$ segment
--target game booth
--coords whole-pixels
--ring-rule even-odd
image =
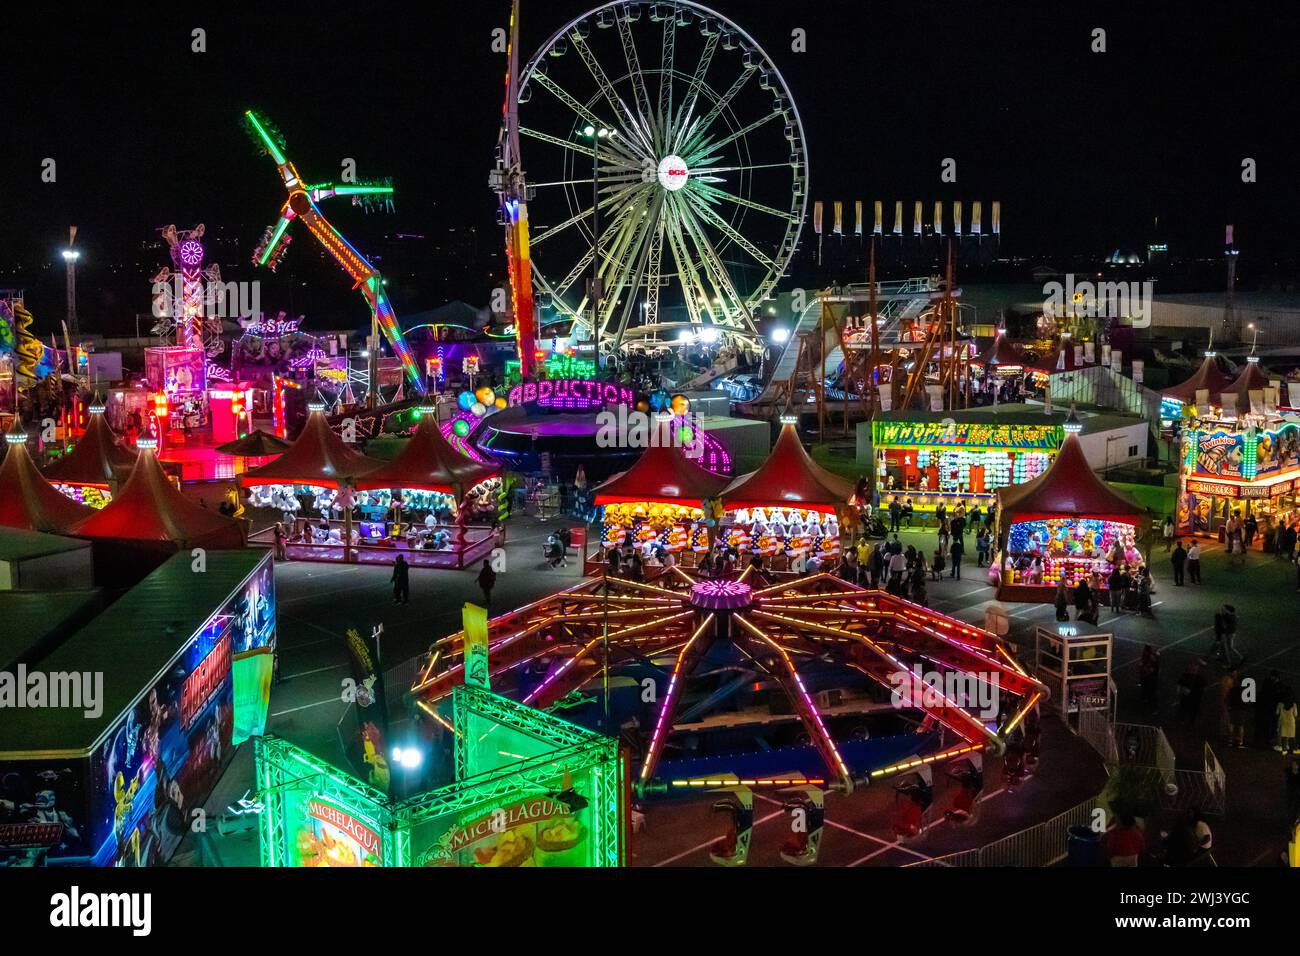
[[[357,504],[369,519],[361,523],[358,561],[393,559],[400,549],[413,565],[464,568],[485,559],[501,540],[492,524],[470,524],[471,517],[495,516],[502,483],[500,466],[468,458],[451,447],[438,425],[435,406],[421,407],[415,431],[397,456],[356,480]],[[385,516],[395,516],[397,521],[386,521]],[[423,522],[415,523],[423,512]]]
[[[1176,523],[1179,534],[1222,535],[1224,526],[1233,513],[1242,520],[1254,515],[1261,527],[1254,544],[1263,548],[1271,536],[1267,532],[1294,522],[1300,515],[1300,415],[1278,413],[1274,405],[1272,412],[1252,413],[1247,419],[1214,417],[1190,419],[1183,429],[1183,452]]]
[[[1077,422],[1068,422],[1066,438],[1055,461],[1047,471],[1031,481],[998,491],[997,550],[990,575],[996,578],[998,600],[1033,602],[1052,602],[1059,580],[1072,589],[1080,580],[1098,573],[1104,589],[1115,564],[1127,564],[1131,571],[1146,562],[1139,548],[1140,527],[1147,521],[1146,509],[1111,488],[1091,470],[1076,433]]]
[[[64,534],[93,513],[92,509],[69,498],[52,486],[38,470],[27,448],[27,434],[16,415],[14,424],[5,435],[5,457],[0,466],[0,526],[30,531]]]
[[[449,696],[446,722],[454,742],[454,781],[400,800],[282,739],[270,736],[256,740],[257,801],[261,804],[260,837],[262,866],[276,867],[618,867],[625,863],[629,794],[626,763],[617,751],[619,742],[475,686],[459,684]]]
[[[298,438],[277,459],[240,475],[251,506],[275,509],[283,515],[289,558],[303,560],[392,564],[400,553],[413,566],[462,568],[489,555],[497,540],[493,527],[468,524],[469,510],[491,511],[500,469],[462,457],[443,438],[431,408],[421,415],[414,433],[393,461],[378,461],[350,448],[327,423],[322,402],[310,404],[308,420]],[[257,532],[250,540],[263,545],[274,545],[274,528]]]
[[[676,565],[654,583],[607,577],[583,583],[488,621],[487,662],[493,687],[504,696],[537,710],[563,710],[567,719],[585,727],[618,729],[640,741],[633,767],[636,793],[643,799],[763,792],[819,807],[827,789],[849,794],[863,783],[885,782],[911,794],[914,779],[946,764],[948,772],[980,780],[985,754],[1002,754],[1005,742],[1048,693],[988,631],[822,573],[778,581],[756,568],[709,579]],[[411,694],[422,710],[436,709],[462,690],[467,664],[462,632],[434,642]],[[815,863],[816,842],[798,841],[787,862]],[[715,862],[737,866],[745,860],[736,840]],[[648,679],[656,682],[661,692],[650,700],[641,691]],[[981,785],[959,793],[968,810]]]
[[[666,444],[647,448],[633,466],[596,487],[594,500],[601,532],[591,548],[584,547],[584,575],[604,573],[610,551],[630,543],[641,553],[647,577],[654,578],[667,563],[694,567],[700,555],[709,550],[712,515],[706,517],[704,509],[725,488],[729,479],[702,468],[681,448]]]
[[[270,555],[254,551],[207,551],[204,574],[194,573],[189,552],[173,556],[104,611],[51,650],[31,649],[20,668],[52,674],[103,674],[98,712],[68,706],[8,709],[0,727],[0,797],[11,810],[4,821],[3,847],[28,847],[23,857],[4,856],[11,864],[30,865],[35,847],[48,865],[60,866],[164,866],[192,829],[195,812],[204,805],[241,741],[265,732],[276,643],[276,604]]]
[[[876,459],[875,488],[879,508],[886,509],[891,500],[911,501],[916,516],[928,519],[942,502],[950,515],[960,503],[968,510],[977,505],[986,513],[996,501],[997,490],[1031,481],[1046,472],[1062,443],[1062,424],[1049,416],[1030,413],[1010,413],[955,420],[961,413],[900,411],[878,413],[871,425],[873,447]]]
[[[105,405],[97,400],[90,404],[86,430],[77,440],[69,452],[46,467],[45,476],[60,492],[73,500],[94,508],[102,508],[114,497],[136,461],[137,454],[115,435],[105,417]]]
[[[793,418],[783,418],[781,431],[769,457],[759,469],[735,479],[721,492],[725,518],[719,537],[738,552],[742,562],[757,554],[767,569],[778,571],[791,569],[815,555],[827,571],[838,566],[841,553],[840,517],[854,491],[853,483],[818,466],[808,454],[798,436]]]

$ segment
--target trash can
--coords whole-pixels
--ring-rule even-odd
[[[1067,846],[1067,865],[1075,867],[1095,867],[1104,866],[1106,862],[1102,842],[1102,834],[1087,826],[1077,825],[1069,828]]]

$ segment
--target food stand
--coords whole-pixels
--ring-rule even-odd
[[[963,417],[960,412],[880,412],[872,423],[873,448],[876,460],[875,489],[880,507],[886,507],[890,499],[911,500],[914,511],[921,516],[932,515],[941,502],[951,514],[960,503],[969,509],[976,505],[986,512],[996,501],[996,490],[1032,480],[1046,472],[1061,445],[1063,433],[1059,419],[1028,412]]]
[[[455,748],[455,780],[400,800],[274,735],[258,738],[255,744],[257,800],[262,806],[261,863],[268,867],[617,867],[626,863],[627,767],[614,740],[477,687],[460,685],[448,701]]]
[[[1248,415],[1245,419],[1199,418],[1190,420],[1184,428],[1182,469],[1177,510],[1177,527],[1180,534],[1216,535],[1234,512],[1243,520],[1253,515],[1264,529],[1270,524],[1280,526],[1294,521],[1300,511],[1300,416],[1275,411],[1271,414]]]

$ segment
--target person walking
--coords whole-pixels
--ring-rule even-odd
[[[950,579],[957,580],[961,580],[961,565],[964,552],[964,544],[963,537],[958,533],[953,536],[952,542],[949,548],[949,554],[951,561]],[[958,521],[964,520],[959,518]]]
[[[279,561],[287,561],[287,537],[283,523],[277,522],[274,529],[274,537],[275,559]]]
[[[1057,588],[1054,601],[1056,614],[1056,620],[1060,622],[1069,620],[1069,611],[1068,611],[1070,599],[1064,579],[1060,579],[1057,584]]]
[[[890,519],[890,523],[889,532],[894,533],[900,531],[900,521],[902,512],[902,508],[898,501],[896,496],[893,496],[888,506],[888,511]]]
[[[1239,671],[1233,670],[1224,680],[1225,691],[1224,706],[1226,718],[1226,737],[1228,745],[1243,750],[1245,746],[1245,735],[1249,704]]]
[[[987,529],[980,525],[976,537],[977,567],[982,568],[988,564],[991,539]]]
[[[1179,679],[1178,686],[1179,709],[1186,729],[1194,729],[1198,719],[1206,685],[1203,663],[1199,658],[1192,658]]]
[[[1201,550],[1197,541],[1193,540],[1190,547],[1187,552],[1186,563],[1188,578],[1191,584],[1202,584],[1200,567],[1201,555]]]
[[[403,555],[399,554],[396,558],[390,580],[393,585],[394,599],[394,604],[409,604],[409,566]]]
[[[1283,700],[1279,701],[1276,708],[1277,720],[1277,730],[1279,742],[1276,748],[1285,755],[1289,755],[1295,751],[1295,745],[1297,714],[1297,705],[1293,695],[1288,693]]]
[[[1138,669],[1138,676],[1142,702],[1150,707],[1152,713],[1158,712],[1158,690],[1160,666],[1161,661],[1159,653],[1152,645],[1148,644],[1144,646]]]
[[[907,557],[900,551],[893,554],[889,560],[889,571],[888,592],[899,596],[903,590],[902,580],[907,567]]]
[[[1076,620],[1082,620],[1088,612],[1091,601],[1091,593],[1087,580],[1081,577],[1077,585],[1074,590],[1074,603],[1076,611]]]
[[[1215,613],[1214,620],[1215,639],[1210,650],[1210,656],[1220,656],[1228,667],[1236,668],[1244,661],[1244,656],[1239,654],[1235,647],[1235,636],[1237,624],[1236,606],[1225,604]]]
[[[1254,741],[1256,746],[1266,749],[1274,745],[1278,721],[1277,707],[1281,700],[1282,683],[1278,671],[1274,668],[1259,685],[1255,714]]]
[[[1179,539],[1171,555],[1171,562],[1173,570],[1174,586],[1184,586],[1185,567],[1188,559],[1188,553]]]
[[[952,538],[951,529],[951,525],[947,517],[940,520],[938,527],[938,538],[939,548],[946,553]]]
[[[1108,578],[1108,593],[1111,611],[1117,615],[1121,613],[1123,608],[1124,586],[1121,566],[1113,566]]]
[[[490,607],[490,603],[491,593],[495,585],[497,578],[497,573],[491,566],[490,560],[484,560],[483,565],[477,577],[477,583],[484,596],[484,601],[485,607]]]
[[[1166,552],[1170,552],[1172,544],[1174,540],[1175,527],[1172,517],[1167,516],[1164,521],[1162,528],[1162,535],[1164,540]]]

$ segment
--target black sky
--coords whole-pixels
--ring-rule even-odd
[[[1005,251],[1037,256],[1143,245],[1157,214],[1176,252],[1214,255],[1226,221],[1237,223],[1238,242],[1261,255],[1291,256],[1300,198],[1293,145],[1298,81],[1293,5],[1148,3],[1100,4],[715,0],[714,6],[756,36],[782,70],[804,119],[811,162],[812,199],[1002,199]],[[377,2],[304,5],[290,14],[283,5],[245,3],[198,6],[115,4],[111,14],[42,5],[38,13],[4,12],[10,38],[0,90],[7,145],[0,153],[0,263],[39,260],[57,248],[71,221],[100,253],[150,237],[159,225],[202,221],[247,231],[250,243],[273,218],[282,194],[268,160],[256,154],[238,125],[242,109],[253,104],[276,120],[305,175],[334,176],[341,156],[356,157],[362,174],[389,174],[399,190],[397,212],[381,228],[420,231],[494,223],[493,197],[485,186],[499,114],[503,58],[490,50],[490,31],[506,21],[507,0],[393,5]],[[591,5],[567,0],[524,0],[523,48],[530,53],[556,26]],[[40,162],[46,156],[58,160],[58,183],[40,183]],[[940,184],[940,161],[958,159],[958,183]],[[206,28],[208,53],[190,52],[190,29]],[[1090,30],[1106,28],[1108,52],[1090,53]],[[1241,183],[1241,159],[1258,161],[1258,183]],[[808,53],[790,52],[790,33],[807,29]]]

